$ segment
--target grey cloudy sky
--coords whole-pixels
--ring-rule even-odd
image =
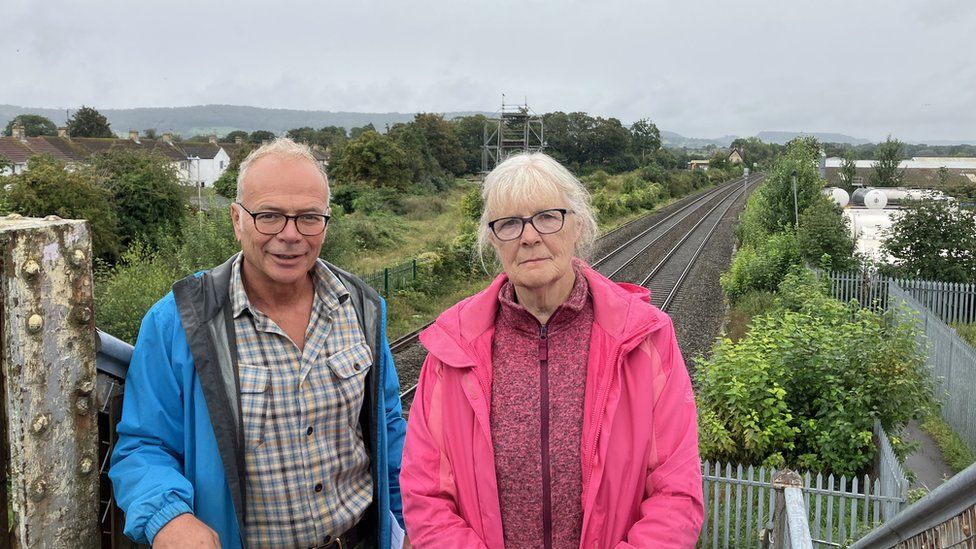
[[[876,140],[890,134],[905,140],[976,139],[976,2],[969,0],[850,0],[635,1],[451,0],[237,1],[179,0],[136,2],[129,0],[0,0],[0,103],[37,107],[76,107],[82,103],[107,108],[198,105],[212,103],[320,110],[384,112],[496,110],[502,93],[518,103],[525,97],[536,112],[580,110],[629,122],[648,116],[662,128],[690,136],[751,135],[764,130],[832,131]]]

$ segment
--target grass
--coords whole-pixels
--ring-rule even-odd
[[[388,301],[388,339],[392,341],[422,327],[434,319],[442,312],[459,301],[484,289],[490,281],[490,277],[487,276],[460,282],[454,287],[437,296],[429,296],[423,293],[408,290],[395,293]]]
[[[976,348],[976,323],[968,324],[957,324],[953,324],[953,327],[959,335],[961,337],[967,341],[970,345]]]
[[[728,314],[727,326],[725,335],[734,342],[739,340],[746,335],[753,318],[771,310],[774,306],[776,297],[774,293],[762,291],[753,291],[742,296],[731,308]]]
[[[411,213],[400,217],[406,228],[402,242],[396,246],[386,250],[372,250],[367,254],[362,254],[347,259],[341,267],[355,273],[368,274],[414,258],[442,243],[449,243],[459,234],[463,219],[460,209],[461,198],[475,185],[460,178],[453,188],[437,195],[427,196],[408,196],[403,199]],[[328,239],[324,245],[328,246]]]
[[[964,442],[941,417],[935,408],[923,419],[921,426],[934,440],[939,448],[944,460],[954,474],[960,472],[976,462],[976,457]]]

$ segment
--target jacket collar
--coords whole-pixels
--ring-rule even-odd
[[[503,273],[496,277],[486,289],[460,302],[440,315],[432,326],[426,329],[420,336],[422,344],[445,364],[460,367],[475,366],[478,342],[493,332],[499,305],[499,293],[509,278]],[[586,278],[594,308],[594,323],[615,341],[623,341],[649,333],[665,316],[650,304],[650,292],[646,288],[628,283],[617,283],[605,277],[584,262],[580,262],[581,271]]]

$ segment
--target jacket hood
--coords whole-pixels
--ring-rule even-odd
[[[485,290],[465,299],[443,312],[432,325],[421,333],[420,340],[424,347],[445,364],[458,367],[469,367],[475,364],[475,341],[489,333],[493,333],[495,320],[499,305],[498,295],[508,278],[503,272],[497,276]],[[650,304],[650,290],[634,284],[613,282],[582,261],[582,271],[587,280],[594,307],[594,322],[615,340],[621,341],[648,334],[667,320],[666,314]]]

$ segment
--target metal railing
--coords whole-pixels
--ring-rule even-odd
[[[384,296],[388,296],[393,292],[408,287],[411,283],[417,279],[417,260],[413,259],[379,271],[361,276],[362,280],[375,289]]]
[[[896,547],[910,549],[935,548],[976,548],[976,463],[950,479],[929,494],[853,544],[851,549],[868,549]]]
[[[920,348],[926,349],[926,363],[933,377],[936,398],[939,402],[943,418],[972,450],[976,451],[976,393],[972,389],[976,384],[976,350],[947,324],[976,322],[976,284],[954,284],[920,280],[890,279],[867,273],[821,272],[817,274],[828,278],[834,298],[846,301],[855,299],[863,306],[883,310],[899,309],[917,324]]]
[[[857,300],[862,307],[886,309],[889,287],[895,285],[912,297],[924,308],[947,324],[976,322],[976,284],[962,284],[923,280],[896,279],[888,278],[872,272],[824,272],[817,270],[818,276],[825,276],[829,280],[833,297],[842,301]]]

